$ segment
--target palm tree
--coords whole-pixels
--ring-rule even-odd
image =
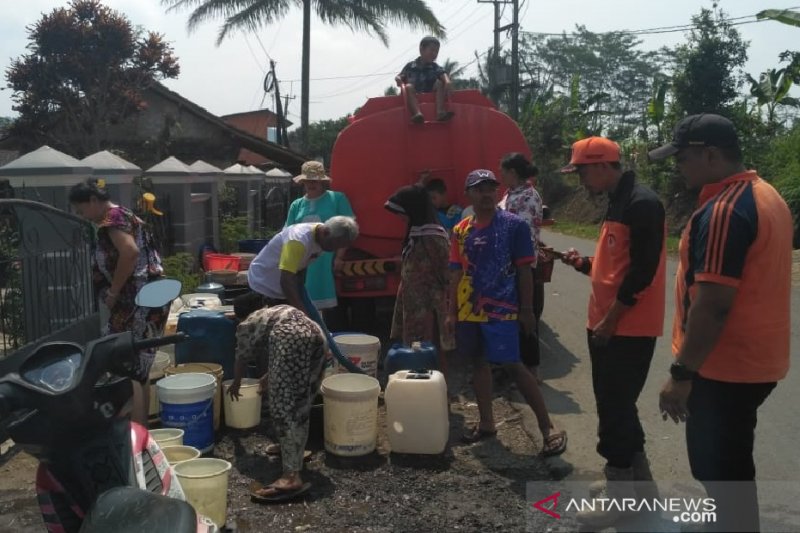
[[[162,0],[162,4],[168,6],[168,11],[179,9],[193,8],[187,24],[190,31],[210,19],[221,18],[225,21],[218,32],[217,46],[232,32],[238,30],[256,31],[263,26],[271,24],[284,17],[294,7],[303,7],[302,71],[301,98],[301,135],[303,150],[307,147],[309,114],[310,29],[312,5],[322,22],[332,25],[344,25],[354,30],[359,30],[378,37],[384,45],[388,45],[387,23],[401,23],[413,29],[425,29],[439,37],[445,37],[445,30],[424,0]]]

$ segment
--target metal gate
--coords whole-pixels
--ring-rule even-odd
[[[54,340],[67,340],[82,343],[98,337],[100,325],[91,279],[91,258],[94,239],[94,230],[91,224],[73,215],[47,205],[32,201],[0,199],[0,357],[30,350],[43,342]]]

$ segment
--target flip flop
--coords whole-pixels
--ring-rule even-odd
[[[461,441],[468,444],[475,443],[481,440],[485,439],[494,438],[497,434],[497,430],[485,430],[478,428],[480,427],[475,426],[461,436]]]
[[[442,122],[449,121],[456,114],[452,111],[446,111],[437,115],[437,121]]]
[[[541,456],[546,457],[556,456],[564,453],[567,447],[567,432],[563,430],[555,433],[552,433],[545,439],[543,448],[540,454]],[[560,443],[560,444],[553,446],[554,443]]]
[[[280,455],[281,452],[280,445],[276,443],[272,443],[267,446],[265,450],[265,454],[273,456]],[[304,450],[303,456],[303,460],[306,462],[310,460],[312,456],[312,452],[309,450]]]
[[[311,487],[311,483],[306,482],[299,488],[290,490],[278,488],[271,485],[265,486],[258,482],[253,482],[250,486],[250,494],[251,500],[257,503],[278,503],[290,501],[299,497],[307,493]],[[257,493],[265,489],[272,489],[278,492],[269,496],[264,496]]]

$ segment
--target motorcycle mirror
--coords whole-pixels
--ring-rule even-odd
[[[182,285],[180,281],[173,279],[162,279],[150,282],[144,285],[136,295],[135,302],[137,306],[149,308],[156,308],[165,306],[171,302],[180,295]]]

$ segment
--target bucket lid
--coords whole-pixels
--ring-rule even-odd
[[[170,375],[158,381],[156,385],[159,390],[163,389],[176,390],[184,390],[186,391],[203,387],[216,386],[216,378],[212,374],[204,373],[182,373],[180,374]]]
[[[365,334],[345,334],[343,335],[338,335],[334,337],[334,341],[338,344],[365,346],[371,345],[380,344],[380,339],[374,336]]]

